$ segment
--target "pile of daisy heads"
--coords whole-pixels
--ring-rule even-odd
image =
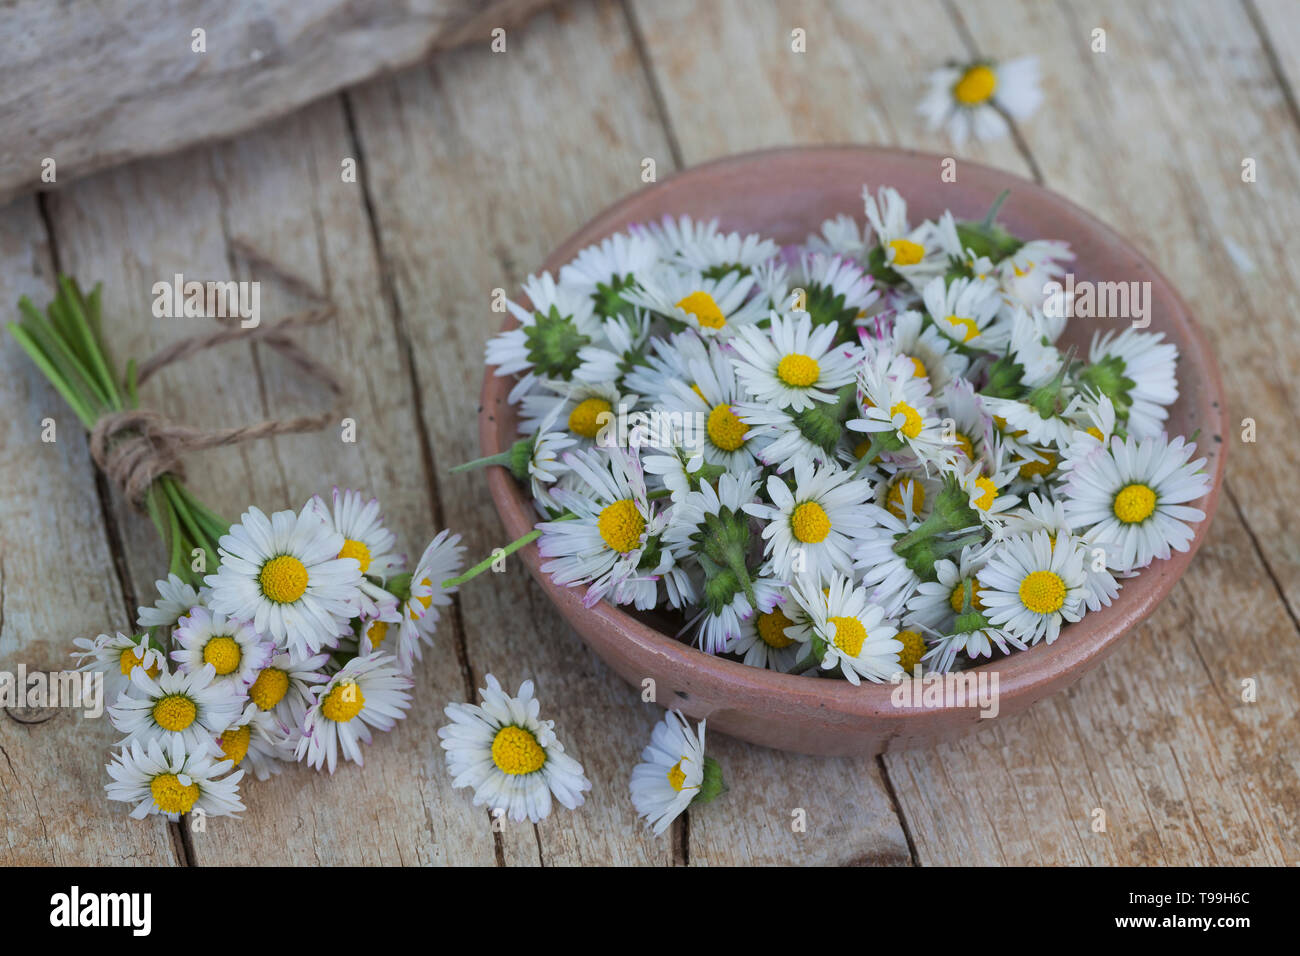
[[[76,640],[82,670],[104,672],[112,724],[123,736],[109,764],[108,798],[130,804],[133,818],[159,813],[174,821],[187,812],[221,817],[244,810],[238,786],[248,769],[261,781],[297,760],[333,773],[340,757],[360,764],[374,732],[391,730],[410,708],[411,674],[454,591],[461,562],[460,536],[439,532],[410,571],[374,500],[336,488],[330,502],[315,496],[300,510],[266,514],[251,506],[217,543],[220,565],[196,588],[176,574],[158,582],[158,601],[138,611],[139,632]]]
[[[558,272],[527,278],[523,301],[507,303],[517,324],[489,341],[485,358],[498,375],[511,376],[522,436],[506,453],[479,462],[507,467],[532,493],[544,570],[559,584],[586,587],[586,601],[680,613],[681,636],[706,651],[774,670],[879,682],[922,669],[942,672],[1060,638],[1064,626],[1113,602],[1126,577],[1190,544],[1210,480],[1191,442],[1164,433],[1169,406],[1178,398],[1176,347],[1161,334],[1130,327],[1095,330],[1086,353],[1060,344],[1071,310],[1043,293],[1074,257],[1064,241],[1011,235],[997,221],[1000,196],[982,221],[913,220],[899,192],[863,189],[865,222],[841,214],[794,248],[685,217],[632,227],[582,251]]]

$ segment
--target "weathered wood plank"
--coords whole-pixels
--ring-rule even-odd
[[[43,162],[54,159],[57,186],[97,169],[139,157],[156,155],[246,130],[346,86],[423,59],[433,51],[488,38],[494,28],[512,27],[554,0],[409,0],[400,3],[350,0],[305,3],[286,0],[160,4],[131,0],[111,0],[80,6],[73,17],[64,6],[32,0],[8,3],[0,46],[0,201],[35,187],[48,188]],[[200,51],[193,30],[205,30]]]
[[[0,669],[14,675],[21,663],[29,672],[71,669],[71,640],[127,627],[128,609],[116,576],[86,444],[79,422],[6,332],[0,344],[0,446],[0,588]],[[91,720],[80,710],[61,709],[30,714],[4,709],[0,719],[0,865],[176,864],[178,857],[169,825],[157,819],[125,827],[110,817],[103,789],[109,747],[119,736],[105,715]],[[16,316],[16,300],[25,293],[42,308],[53,295],[54,271],[36,201],[31,197],[14,201],[0,211],[0,298],[7,319]],[[43,419],[54,419],[56,441],[42,442]]]
[[[935,752],[891,756],[886,760],[923,862],[1293,863],[1300,858],[1296,811],[1300,804],[1295,702],[1300,676],[1295,627],[1271,579],[1293,588],[1294,524],[1274,490],[1289,483],[1293,386],[1286,371],[1296,365],[1294,265],[1277,251],[1300,220],[1300,205],[1286,184],[1300,147],[1249,20],[1239,6],[1216,3],[1088,7],[974,3],[960,7],[977,45],[996,42],[998,21],[1014,19],[1017,42],[1044,58],[1046,111],[1056,122],[1027,128],[1024,136],[1048,183],[1092,209],[1145,249],[1191,301],[1220,356],[1231,406],[1275,435],[1244,447],[1229,434],[1228,490],[1207,546],[1166,604],[1096,673],[1017,720]],[[1256,155],[1267,170],[1254,185],[1241,183],[1241,159]],[[1241,681],[1253,677],[1260,683],[1258,703],[1243,703]],[[1090,51],[1091,30],[1107,29],[1108,53]],[[1093,834],[1091,811],[1099,806],[1107,813],[1107,834]],[[1245,250],[1256,271],[1246,276],[1235,250]],[[1215,84],[1197,81],[1212,64]],[[1268,534],[1250,534],[1241,517]]]
[[[448,506],[448,522],[464,532],[471,550],[483,554],[502,542],[502,528],[480,475],[448,475],[448,466],[477,456],[476,404],[483,373],[483,344],[499,327],[502,317],[488,309],[493,287],[511,290],[567,234],[607,203],[640,186],[640,159],[669,154],[621,9],[611,3],[583,4],[535,19],[503,55],[478,49],[453,52],[423,70],[376,82],[351,95],[384,254],[414,351],[423,415],[432,436],[439,484]],[[460,596],[475,682],[490,671],[512,688],[525,678],[535,678],[543,710],[594,783],[586,805],[574,814],[560,810],[535,829],[508,824],[501,838],[507,863],[671,863],[672,840],[656,840],[637,822],[628,792],[628,777],[648,737],[653,713],[576,639],[533,585],[521,562],[510,562],[507,573],[466,585]],[[446,793],[449,812],[475,815],[463,793]]]
[[[191,462],[191,483],[199,494],[232,519],[251,503],[267,510],[301,506],[308,496],[337,484],[377,495],[408,553],[417,553],[440,523],[421,462],[418,422],[412,412],[408,370],[382,285],[360,185],[341,178],[341,160],[355,155],[339,99],[312,107],[276,126],[219,148],[130,165],[77,183],[53,199],[52,217],[69,270],[105,279],[106,332],[122,355],[149,353],[164,343],[204,329],[205,319],[152,319],[150,285],[177,272],[200,279],[231,277],[262,280],[263,321],[272,321],[302,306],[276,282],[232,262],[231,242],[244,241],[326,293],[340,309],[334,324],[312,330],[302,343],[314,354],[335,364],[351,391],[346,414],[357,422],[356,444],[344,443],[338,428],[210,453]],[[249,810],[242,822],[209,821],[208,832],[191,836],[195,861],[202,864],[494,863],[496,849],[487,822],[445,812],[450,784],[436,739],[445,701],[465,694],[450,621],[436,651],[416,672],[415,700],[409,718],[367,750],[364,770],[347,763],[332,777],[295,766],[268,782],[249,781],[243,788]],[[233,344],[166,370],[144,388],[143,401],[157,403],[180,421],[212,426],[313,411],[329,398],[271,352]],[[161,565],[159,546],[146,522],[124,515],[132,533],[131,574],[142,594]]]

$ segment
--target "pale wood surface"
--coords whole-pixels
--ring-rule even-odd
[[[245,241],[337,301],[340,317],[308,346],[344,364],[360,441],[350,446],[329,433],[211,453],[191,464],[191,484],[232,517],[247,503],[284,508],[336,482],[379,494],[410,550],[446,524],[460,530],[476,555],[500,542],[501,529],[482,483],[447,469],[474,454],[482,346],[500,320],[487,306],[493,287],[512,288],[561,239],[606,204],[639,187],[642,158],[655,158],[660,174],[729,153],[783,143],[889,142],[987,162],[1045,182],[1129,235],[1176,283],[1206,328],[1221,360],[1234,422],[1253,416],[1261,440],[1247,445],[1232,431],[1226,492],[1209,541],[1176,591],[1125,647],[1071,690],[951,746],[869,760],[822,760],[772,752],[714,736],[709,749],[726,767],[732,791],[655,841],[635,819],[625,782],[658,712],[612,676],[559,621],[520,566],[466,591],[417,677],[416,708],[398,730],[332,778],[298,768],[244,789],[250,813],[183,838],[175,826],[130,821],[100,798],[108,724],[62,714],[35,727],[0,718],[1,858],[6,862],[625,864],[864,863],[1228,864],[1300,862],[1300,634],[1292,608],[1300,597],[1300,540],[1284,490],[1294,485],[1298,278],[1290,243],[1300,220],[1300,122],[1290,81],[1300,77],[1300,14],[1286,1],[1137,4],[765,2],[581,1],[536,18],[498,55],[479,44],[325,100],[269,128],[220,145],[101,173],[47,198],[14,200],[0,219],[0,302],[48,289],[52,266],[105,282],[107,323],[121,356],[144,353],[195,330],[194,321],[151,319],[148,286],[169,274],[253,277],[231,246]],[[125,622],[160,567],[153,529],[96,486],[75,421],[7,341],[0,350],[1,439],[0,481],[0,665],[57,666],[70,639]],[[445,701],[466,699],[489,671],[509,685],[534,677],[545,710],[596,786],[584,809],[493,834],[486,814],[451,786],[435,739]],[[955,150],[913,115],[926,69],[952,56],[1039,54],[1047,103],[1011,140]],[[324,398],[266,351],[233,345],[150,382],[148,395],[185,420],[211,426],[315,408]],[[266,282],[262,307],[268,319],[295,309],[293,298]],[[59,443],[36,440],[44,416],[59,419]],[[356,157],[362,181],[342,183],[339,163]],[[1242,703],[1241,680],[1257,678],[1259,702]],[[1093,27],[1107,29],[1107,53],[1089,50]],[[1257,159],[1258,183],[1241,183],[1244,157]],[[790,52],[793,28],[807,31],[807,54]],[[794,809],[806,811],[807,833],[791,832]],[[1094,809],[1106,811],[1106,832],[1092,832]]]

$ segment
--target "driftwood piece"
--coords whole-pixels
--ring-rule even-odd
[[[150,0],[103,0],[89,5],[44,0],[6,0],[0,32],[0,202],[35,188],[51,188],[100,168],[234,134],[290,112],[312,100],[385,71],[413,64],[436,50],[492,38],[494,29],[516,25],[554,0],[205,0],[186,3]]]

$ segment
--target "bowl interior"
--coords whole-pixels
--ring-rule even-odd
[[[1209,493],[1198,505],[1208,516],[1197,528],[1190,550],[1154,564],[1125,583],[1115,603],[1066,628],[1054,645],[1041,644],[979,666],[998,668],[1002,700],[1060,684],[1061,676],[1098,659],[1167,595],[1206,535],[1222,481],[1225,422],[1221,383],[1215,360],[1183,301],[1162,274],[1122,237],[1069,201],[1025,179],[963,160],[957,166],[957,183],[941,182],[942,156],[875,147],[822,147],[774,150],[736,156],[685,171],[639,191],[601,213],[559,246],[540,268],[555,273],[582,248],[634,223],[687,214],[696,219],[717,218],[725,231],[758,232],[784,245],[800,242],[827,219],[844,213],[863,223],[862,187],[894,186],[907,200],[912,223],[951,210],[957,219],[981,219],[1002,189],[1011,190],[998,219],[1015,236],[1067,240],[1076,254],[1072,271],[1077,281],[1148,283],[1151,331],[1162,332],[1179,347],[1179,400],[1169,411],[1169,434],[1193,435],[1214,479]],[[898,708],[890,704],[891,685],[860,685],[781,674],[714,657],[673,639],[647,622],[604,603],[579,611],[581,590],[556,586],[541,571],[535,546],[521,552],[537,580],[572,621],[574,612],[593,616],[595,630],[607,629],[648,655],[730,685],[760,701],[781,694],[861,716],[898,717]],[[483,454],[496,454],[517,439],[515,410],[504,399],[512,381],[487,372],[480,417]],[[488,469],[492,494],[511,538],[531,529],[534,513],[525,493],[503,469]],[[1129,318],[1074,318],[1061,341],[1085,355],[1094,333],[1129,326]]]

